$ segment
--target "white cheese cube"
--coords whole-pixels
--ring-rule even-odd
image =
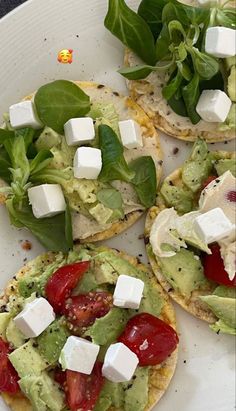
[[[115,289],[113,297],[113,305],[124,308],[138,309],[143,295],[144,286],[144,282],[139,279],[130,276],[124,275],[120,275],[118,278]]]
[[[226,119],[230,110],[232,102],[225,92],[218,90],[204,90],[201,95],[198,101],[196,108],[197,113],[199,114],[201,118],[207,122],[224,122]]]
[[[45,298],[40,297],[31,302],[26,304],[24,309],[14,319],[15,324],[20,331],[28,338],[33,338],[37,337],[55,320],[55,316],[53,308]]]
[[[74,175],[76,178],[83,179],[81,178],[90,179],[97,179],[101,171],[102,167],[102,157],[101,150],[96,148],[86,147],[79,147],[76,152],[75,154],[74,161]]]
[[[33,213],[36,218],[40,218],[51,217],[57,214],[64,212],[66,208],[66,204],[62,189],[59,184],[41,184],[43,185],[36,186],[28,189],[28,193],[29,201],[32,206]]]
[[[223,27],[217,26],[215,27],[211,27],[206,30],[205,49],[206,53],[210,54],[216,57],[224,58],[236,55],[236,32],[234,29]]]
[[[142,134],[140,125],[135,121],[130,119],[130,120],[119,121],[119,127],[121,138],[123,144],[127,149],[131,149],[141,147],[143,146]]]
[[[62,366],[63,370],[70,370],[83,373],[89,375],[90,375],[92,371],[98,355],[100,349],[99,345],[94,344],[87,340],[79,337],[73,336],[69,336],[67,341],[62,350],[60,356],[59,361]]]
[[[115,343],[110,346],[107,351],[105,356],[104,363],[102,369],[102,373],[104,377],[111,381],[115,383],[130,381],[134,373],[139,362],[139,360],[136,354],[130,350],[127,346],[122,343]]]
[[[211,243],[216,242],[226,237],[231,234],[234,229],[234,226],[224,213],[221,208],[215,208],[197,217],[196,218],[194,224],[194,228],[196,232],[202,239],[207,245]]]
[[[70,146],[82,144],[91,142],[95,137],[95,130],[93,122],[93,119],[88,117],[83,117],[85,118],[73,118],[66,122],[64,126],[65,137],[68,145]]]
[[[34,129],[39,129],[43,127],[43,125],[40,121],[35,111],[35,109],[32,101],[28,100],[15,104],[10,106],[9,110],[10,120],[11,126],[16,129],[26,127],[30,127]]]

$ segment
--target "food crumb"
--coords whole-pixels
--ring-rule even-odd
[[[177,147],[176,146],[173,150],[173,154],[175,155],[179,152],[179,148]]]
[[[185,360],[182,362],[186,364],[187,361]]]
[[[32,243],[30,241],[26,240],[22,242],[21,246],[23,250],[28,251],[32,249]]]

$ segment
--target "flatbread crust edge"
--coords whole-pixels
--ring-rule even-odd
[[[160,95],[155,102],[154,91],[154,84],[145,79],[140,81],[128,80],[127,83],[130,93],[132,99],[138,103],[147,114],[153,122],[156,128],[171,136],[184,141],[195,141],[199,136],[209,142],[219,142],[233,139],[235,136],[236,130],[219,131],[215,126],[210,130],[208,129],[200,131],[195,126],[191,127],[191,122],[186,122],[186,118],[177,115],[178,120],[175,124],[166,116],[160,114],[156,108],[157,103],[161,98],[161,104],[166,106],[166,113],[173,113],[173,111]],[[124,60],[126,66],[132,66],[135,60],[135,64],[140,64],[138,59],[136,59],[135,55],[131,50],[126,48]],[[195,0],[180,0],[180,2],[186,4],[194,6],[199,6],[199,3]],[[235,8],[236,5],[235,0],[229,2],[229,6]],[[148,89],[148,94],[147,92],[144,99],[142,89]],[[159,82],[163,82],[162,78]],[[178,121],[180,126],[178,128]]]
[[[152,207],[148,212],[146,219],[145,226],[145,234],[144,234],[148,257],[153,271],[162,287],[176,303],[177,303],[188,312],[194,316],[211,324],[217,322],[217,318],[212,312],[207,305],[198,298],[201,295],[208,294],[212,292],[215,287],[214,286],[205,292],[201,291],[194,291],[189,299],[184,296],[178,291],[174,290],[166,278],[162,273],[159,265],[153,253],[149,253],[149,247],[151,247],[149,240],[151,228],[154,221],[159,212],[166,208],[167,208],[164,204],[163,200],[159,200],[157,206]],[[169,175],[165,180],[170,181],[176,186],[182,186],[181,175],[183,169],[179,168]],[[221,151],[220,154],[223,158],[235,158],[236,154],[233,152],[225,152]]]
[[[158,185],[161,177],[161,171],[162,157],[163,157],[158,134],[152,122],[142,109],[129,97],[123,96],[114,91],[110,88],[100,84],[92,82],[75,81],[75,83],[85,91],[90,89],[97,90],[97,93],[104,95],[104,101],[107,95],[112,96],[114,103],[119,100],[119,104],[128,109],[131,114],[133,119],[137,120],[144,128],[143,134],[143,138],[150,136],[156,137],[156,150],[153,151],[153,157],[155,161]],[[124,219],[114,223],[108,228],[100,232],[85,238],[84,240],[75,239],[75,241],[82,243],[102,241],[112,237],[126,230],[130,227],[142,216],[145,211],[137,210],[126,215]],[[0,194],[0,204],[4,204],[6,197]],[[33,97],[33,93],[24,98],[23,100],[31,100]],[[124,104],[121,104],[122,100]]]
[[[145,411],[149,411],[161,398],[167,389],[174,374],[177,362],[178,352],[178,347],[167,359],[166,361],[159,365],[152,367],[151,369],[149,381],[149,397],[148,404],[145,409]],[[161,295],[165,302],[160,317],[162,319],[176,329],[176,319],[174,309],[167,294],[163,290],[154,277],[152,271],[139,262],[137,258],[129,256],[123,252],[116,250],[111,250],[116,254],[130,262],[134,266],[143,271],[148,272],[153,286]],[[33,411],[31,404],[22,394],[12,396],[2,392],[2,397],[11,410],[16,411]],[[8,284],[0,301],[0,305],[6,303],[10,295],[14,294],[13,290],[17,288],[17,279],[23,277],[34,263],[34,259],[24,266]],[[39,258],[43,261],[46,261],[49,265],[55,258],[55,253],[50,252],[41,255]],[[109,411],[121,411],[114,407],[110,407]]]

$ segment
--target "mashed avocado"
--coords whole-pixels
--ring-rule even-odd
[[[0,330],[9,342],[14,341],[15,349],[9,356],[10,361],[18,373],[20,378],[19,384],[23,392],[30,401],[34,411],[64,411],[66,407],[63,393],[53,379],[51,372],[52,368],[59,365],[58,359],[68,336],[73,332],[67,327],[66,318],[58,316],[54,322],[38,337],[25,342],[16,327],[12,327],[13,319],[17,312],[12,304],[13,312],[0,314]],[[134,266],[126,260],[103,247],[98,248],[92,247],[80,248],[78,253],[74,251],[70,252],[68,256],[61,254],[57,255],[56,260],[52,262],[38,258],[23,277],[18,280],[19,292],[15,297],[20,305],[20,311],[28,300],[36,297],[36,293],[32,294],[29,299],[25,299],[31,291],[32,282],[40,295],[44,295],[44,288],[47,281],[54,272],[61,266],[81,260],[90,260],[90,269],[82,278],[78,285],[74,290],[74,295],[88,292],[92,290],[109,290],[112,294],[118,276],[124,273],[141,279],[145,282],[144,295],[139,312],[147,312],[159,316],[164,303],[163,299],[153,284],[147,273]],[[127,383],[116,384],[106,381],[94,410],[105,411],[111,406],[118,407],[125,411],[144,411],[148,398],[149,368],[138,367],[132,380]],[[124,329],[128,320],[138,312],[134,310],[113,307],[105,316],[95,321],[93,325],[81,330],[78,335],[82,337],[90,337],[93,342],[100,345],[99,360],[103,361],[106,350],[111,343],[115,342]]]
[[[210,175],[216,175],[220,176],[229,170],[234,175],[236,175],[236,162],[235,158],[228,158],[220,152],[210,153],[206,143],[200,139],[194,144],[192,152],[188,160],[184,163],[176,183],[174,178],[172,182],[168,177],[164,182],[160,190],[161,194],[160,200],[164,202],[166,206],[173,207],[180,214],[185,214],[181,217],[176,216],[175,223],[175,228],[179,237],[187,243],[188,249],[181,248],[175,255],[163,257],[156,253],[151,240],[152,250],[160,266],[162,273],[176,292],[186,298],[191,298],[191,292],[204,290],[204,295],[215,287],[209,282],[205,276],[201,260],[201,251],[206,251],[209,255],[209,250],[206,244],[199,240],[193,232],[193,226],[191,217],[199,212],[199,199],[200,191],[204,183]],[[226,287],[221,286],[216,288],[213,294],[205,295],[200,298],[219,320],[211,326],[212,330],[232,334],[236,334],[236,296],[234,291]],[[160,234],[158,224],[155,232],[151,232],[155,239]],[[152,227],[155,226],[156,219]],[[161,244],[162,247],[166,245]],[[216,204],[215,207],[220,205]]]
[[[79,213],[96,223],[103,230],[106,225],[122,219],[125,211],[123,205],[126,201],[122,201],[122,206],[112,209],[106,207],[98,197],[98,192],[102,189],[107,189],[111,186],[106,183],[101,183],[97,180],[87,180],[74,178],[73,171],[73,161],[77,147],[73,146],[68,146],[64,135],[60,135],[48,127],[45,127],[35,143],[38,150],[46,149],[51,151],[53,157],[50,162],[50,167],[49,171],[43,174],[44,181],[48,183],[59,183],[62,187],[69,204],[71,210]],[[113,104],[104,102],[106,103],[96,103],[92,104],[91,109],[87,116],[94,118],[95,131],[96,135],[94,141],[90,144],[94,147],[99,147],[98,130],[98,126],[102,124],[108,125],[114,130],[118,137],[120,137],[118,122],[119,116]],[[137,204],[128,212],[143,208]],[[116,200],[112,203],[116,204]],[[124,200],[126,199],[124,194]]]

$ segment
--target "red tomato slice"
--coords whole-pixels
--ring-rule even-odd
[[[78,282],[86,271],[88,270],[89,266],[89,261],[83,261],[85,262],[80,262],[64,266],[59,268],[50,278],[47,283],[45,288],[46,296],[49,302],[53,306],[55,313],[61,313],[62,307],[65,301],[70,295],[72,291],[76,286]]]
[[[217,178],[218,177],[214,175],[210,175],[203,183],[202,186],[202,190],[208,186],[208,184],[209,184]]]
[[[8,355],[11,351],[8,343],[4,342],[0,337],[0,392],[6,392],[10,394],[14,394],[18,392],[19,390],[18,380],[19,380],[18,374],[10,362],[8,358]]]
[[[72,371],[66,370],[66,392],[67,402],[71,410],[72,411],[89,411],[93,410],[95,406],[104,383],[104,379],[102,375],[102,363],[96,362],[93,370],[91,375],[87,375],[80,373]]]
[[[54,371],[54,379],[57,383],[63,387],[66,382],[66,373],[64,370],[63,372],[61,368],[56,368]]]
[[[93,324],[97,318],[101,318],[107,314],[112,306],[112,302],[113,298],[111,294],[107,292],[91,292],[89,293],[70,297],[66,302],[63,312],[66,317],[68,318],[69,322],[77,327],[85,327],[89,326]]]
[[[233,280],[230,280],[227,273],[224,268],[224,263],[220,253],[220,248],[218,244],[215,243],[208,246],[210,248],[212,253],[211,255],[205,254],[203,256],[203,261],[204,273],[207,278],[214,281],[219,284],[222,284],[229,287],[236,287],[236,274]]]
[[[162,363],[176,348],[179,340],[177,334],[173,328],[163,321],[154,316],[147,313],[142,313],[135,316],[129,320],[124,331],[121,335],[118,340],[130,348],[139,358],[139,365],[142,366],[154,365]]]

